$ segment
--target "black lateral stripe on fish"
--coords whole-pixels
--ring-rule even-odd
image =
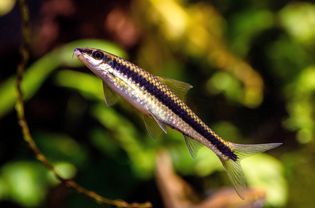
[[[176,97],[172,99],[169,95],[169,92],[159,89],[155,84],[151,82],[144,76],[135,71],[136,66],[131,63],[128,65],[126,65],[122,62],[115,60],[108,62],[112,67],[117,69],[137,83],[151,94],[157,98],[160,102],[168,107],[176,114],[195,129],[199,133],[206,138],[223,154],[235,161],[237,160],[237,155],[231,150],[229,146],[225,144],[219,139],[217,135],[215,135],[211,132],[203,127],[197,120],[193,118],[187,110],[186,106],[183,107],[182,101],[174,100]]]
[[[187,136],[206,146],[216,153],[223,165],[236,191],[241,198],[244,198],[242,194],[246,185],[244,175],[240,164],[240,160],[245,157],[253,154],[266,151],[273,148],[278,147],[282,143],[252,144],[237,144],[230,142],[224,140],[210,128],[175,94],[157,77],[137,66],[117,56],[98,49],[84,48],[76,48],[73,53],[97,76],[103,80],[104,90],[108,87],[119,94],[143,113],[152,117],[162,130],[166,132],[164,125],[167,125],[181,132],[185,137],[185,141],[188,146],[189,151],[193,151],[193,147],[189,144]]]

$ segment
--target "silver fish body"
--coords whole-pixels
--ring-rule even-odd
[[[224,140],[205,124],[168,86],[162,82],[160,78],[153,75],[139,67],[121,58],[114,55],[98,49],[82,48],[75,48],[74,53],[94,74],[102,79],[104,83],[130,103],[142,113],[155,119],[162,129],[166,125],[181,132],[187,137],[191,138],[206,146],[216,153],[225,167],[232,182],[235,187],[238,194],[242,197],[242,190],[245,186],[245,182],[242,170],[239,162],[242,156],[265,151],[277,147],[281,143],[276,143],[249,145],[235,144]]]

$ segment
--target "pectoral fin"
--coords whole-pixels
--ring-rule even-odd
[[[193,86],[187,83],[180,81],[172,79],[166,78],[158,77],[159,81],[160,81],[168,86],[171,90],[172,91],[180,98],[184,100],[185,100],[186,96],[188,92]]]
[[[167,130],[165,124],[164,124],[157,119],[152,115],[151,116],[145,115],[144,114],[143,118],[145,125],[146,128],[149,134],[152,138],[156,138],[160,137],[163,132],[166,133],[167,133]]]
[[[107,106],[111,106],[115,104],[118,100],[118,95],[113,92],[108,86],[107,84],[103,82],[103,88],[105,103]]]

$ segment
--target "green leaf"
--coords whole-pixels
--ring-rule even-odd
[[[266,191],[266,203],[272,206],[279,207],[286,205],[288,194],[287,192],[288,188],[283,172],[284,172],[281,162],[271,156],[264,154],[260,154],[247,158],[242,161],[242,165],[246,177],[250,187],[261,188]]]
[[[3,197],[8,198],[24,206],[33,207],[39,206],[44,199],[48,188],[47,171],[44,166],[35,162],[31,162],[22,161],[18,162],[12,162],[8,164],[1,168],[0,180],[2,184],[5,184],[5,188],[1,188],[2,193],[1,193]]]
[[[142,140],[139,140],[141,137],[137,132],[136,128],[130,121],[126,119],[121,115],[116,112],[111,108],[106,107],[102,104],[99,104],[92,109],[92,114],[104,127],[110,131],[112,136],[112,137],[108,139],[115,139],[119,145],[127,154],[134,170],[139,177],[146,178],[152,176],[154,168],[155,162],[155,153],[156,149],[153,144],[153,146],[147,145],[154,142],[154,140],[147,138],[142,138]]]
[[[87,153],[86,149],[69,136],[62,134],[43,132],[36,132],[34,135],[36,143],[37,143],[39,147],[43,152],[49,159],[50,160],[54,162],[64,161],[68,161],[78,166],[84,166],[84,165],[87,160]]]
[[[79,47],[90,47],[99,48],[118,55],[124,57],[125,55],[123,51],[116,46],[110,43],[100,40],[86,39],[88,40],[80,40],[69,43],[61,47],[55,49],[41,58],[35,62],[28,68],[27,68],[25,73],[24,78],[22,85],[24,96],[26,100],[30,99],[38,90],[44,82],[54,70],[61,66],[79,66],[81,63],[76,59],[72,57],[73,52],[74,48]],[[0,95],[1,99],[0,106],[0,118],[12,109],[16,101],[15,76],[9,78],[0,85]]]
[[[104,100],[104,96],[102,88],[102,81],[98,78],[92,74],[84,73],[75,71],[67,70],[63,70],[56,74],[56,84],[60,86],[69,88],[73,89],[77,91],[83,96],[88,99],[93,99]],[[71,77],[71,79],[68,78]],[[105,103],[104,106],[105,108]]]
[[[239,54],[245,57],[251,47],[252,41],[258,35],[266,30],[271,28],[274,24],[274,17],[272,12],[264,9],[260,9],[254,8],[256,9],[249,9],[243,12],[237,12],[231,19],[231,26],[228,34],[232,40],[231,41],[231,48]]]
[[[75,176],[76,172],[76,167],[73,165],[67,162],[58,162],[54,164],[55,169],[57,173],[65,179],[71,179]],[[55,176],[52,172],[49,172],[49,175],[51,178],[52,183],[55,184],[55,185],[60,183],[60,182]]]
[[[315,37],[315,5],[310,3],[302,2],[297,2],[289,4],[280,11],[280,21],[283,26],[294,39],[305,45],[314,45]]]
[[[243,94],[244,94],[240,81],[238,80],[230,74],[225,72],[217,72],[208,80],[207,85],[207,89],[210,93],[214,94],[218,94],[222,93],[230,101],[242,103],[243,101]]]
[[[314,138],[315,132],[314,103],[315,95],[314,97],[315,87],[315,83],[314,79],[315,73],[315,66],[311,66],[304,69],[296,78],[295,82],[291,83],[290,87],[288,87],[286,91],[287,97],[289,101],[287,105],[288,110],[289,114],[289,118],[285,121],[285,125],[288,129],[293,130],[298,132],[297,138],[300,143],[306,143],[311,142]]]

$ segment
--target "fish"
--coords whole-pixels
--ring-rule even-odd
[[[244,199],[243,193],[246,188],[246,182],[240,162],[245,157],[272,149],[281,145],[283,143],[249,144],[236,144],[223,139],[201,120],[184,102],[187,91],[193,87],[187,83],[171,79],[159,77],[152,74],[138,66],[120,57],[102,50],[93,48],[74,48],[74,55],[88,68],[98,77],[102,80],[105,99],[105,103],[110,106],[117,102],[117,95],[123,98],[138,110],[143,115],[146,127],[150,133],[156,132],[159,128],[162,132],[167,133],[167,126],[182,133],[190,153],[194,157],[198,144],[210,148],[218,157],[222,163],[236,191],[240,198]]]

